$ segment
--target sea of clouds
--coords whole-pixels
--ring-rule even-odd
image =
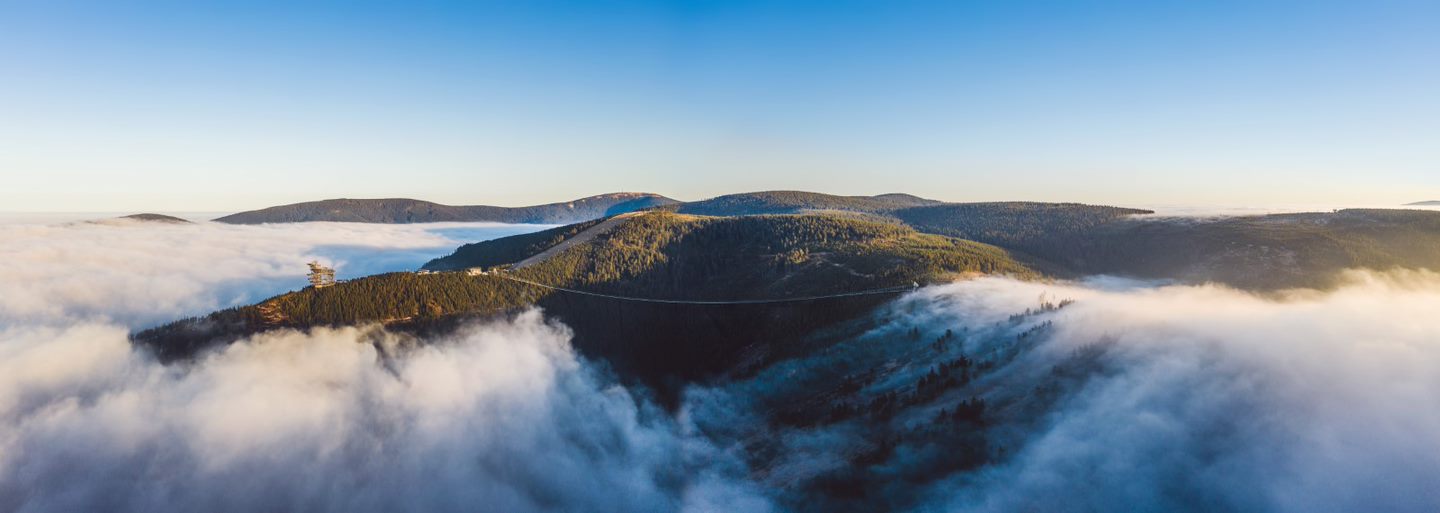
[[[1331,292],[1293,291],[1264,297],[1215,286],[1040,284],[988,279],[935,288],[907,300],[925,303],[921,319],[943,324],[983,322],[1034,303],[1037,294],[1076,299],[1075,304],[1045,316],[1056,328],[1044,343],[1000,373],[990,385],[1013,385],[1007,393],[1024,393],[1028,378],[1081,351],[1101,349],[1103,366],[1021,438],[1018,452],[1009,462],[930,489],[931,499],[942,511],[1182,511],[1315,512],[1338,511],[1440,511],[1440,387],[1440,274],[1422,270],[1385,273],[1350,272],[1343,286]]]
[[[320,259],[337,264],[343,276],[412,268],[464,241],[537,227],[306,224],[258,226],[110,222],[0,225],[0,511],[767,511],[805,505],[773,488],[777,481],[746,466],[734,438],[695,427],[733,419],[706,401],[721,395],[738,404],[767,377],[695,389],[678,417],[658,409],[572,350],[569,330],[534,310],[510,319],[475,325],[423,344],[372,326],[267,333],[213,352],[190,364],[164,366],[129,345],[126,335],[136,328],[262,298],[303,285],[304,261]],[[1075,299],[1075,303],[1029,322],[1053,321],[1055,329],[1025,354],[976,385],[975,392],[999,401],[1025,395],[1046,372],[1081,351],[1101,348],[1103,367],[1019,432],[1000,433],[1012,455],[997,464],[911,488],[924,511],[1440,511],[1440,302],[1440,277],[1428,271],[1354,273],[1334,292],[1294,291],[1260,296],[1215,286],[1162,285],[1118,280],[1042,283],[986,278],[924,289],[899,300],[883,316],[932,330],[993,325],[1047,297]],[[778,461],[798,469],[864,441],[864,432],[813,432],[796,436]],[[796,364],[827,365],[825,352]]]
[[[450,251],[461,242],[537,230],[537,225],[372,225],[332,223],[251,226],[162,224],[113,220],[57,224],[17,223],[0,226],[0,428],[0,511],[721,511],[734,507],[763,512],[769,505],[744,483],[731,480],[733,460],[578,358],[569,345],[570,332],[533,311],[511,319],[476,325],[423,345],[375,327],[273,332],[242,341],[186,365],[162,365],[127,341],[130,330],[224,306],[243,304],[303,285],[304,262],[316,258],[336,265],[342,277],[409,269]]]
[[[915,383],[945,358],[928,347],[936,335],[951,330],[963,334],[965,355],[1000,365],[951,398],[982,397],[991,407],[986,436],[991,451],[1006,450],[993,464],[927,481],[905,481],[906,468],[933,465],[925,444],[902,448],[866,472],[881,476],[863,500],[871,509],[973,512],[1060,511],[1216,512],[1440,511],[1440,369],[1440,274],[1426,271],[1356,272],[1334,291],[1290,291],[1260,295],[1217,286],[1172,285],[1111,278],[1069,282],[1025,282],[1002,278],[983,278],[923,289],[895,302],[877,314],[886,321],[866,335],[779,365],[748,379],[691,392],[686,415],[720,439],[765,439],[769,448],[754,476],[792,507],[811,512],[814,498],[792,492],[808,480],[840,472],[875,445],[881,428],[857,421],[757,432],[745,427],[763,421],[755,403],[818,394],[834,390],[834,379],[816,387],[814,375],[862,375],[867,368],[881,371],[865,390]],[[920,405],[883,422],[901,431],[929,426],[941,405]],[[1057,369],[1078,362],[1083,370],[1053,404],[1039,398]],[[997,356],[1015,347],[1018,334],[1047,325],[1014,359]],[[1015,314],[1061,300],[1075,301],[1062,308],[1013,319]],[[910,337],[912,327],[927,335]]]
[[[509,321],[477,325],[415,349],[402,350],[395,336],[364,328],[272,333],[238,343],[185,368],[163,366],[128,346],[124,329],[103,325],[80,325],[62,329],[11,329],[0,333],[0,511],[723,511],[732,506],[762,512],[767,507],[754,491],[727,479],[726,456],[579,361],[568,345],[569,332],[531,312]],[[400,355],[383,362],[378,345]]]
[[[305,285],[306,262],[317,260],[337,268],[337,277],[343,279],[384,272],[413,270],[433,258],[447,254],[462,243],[536,231],[546,226],[487,223],[440,223],[420,225],[392,225],[349,223],[309,223],[254,225],[233,225],[209,222],[179,224],[107,219],[60,223],[0,222],[0,323],[64,323],[79,319],[112,321],[132,327],[152,325],[221,308],[251,303]]]

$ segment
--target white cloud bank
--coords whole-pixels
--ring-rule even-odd
[[[733,440],[709,441],[592,371],[568,346],[569,333],[532,312],[511,321],[480,325],[419,347],[372,327],[272,333],[238,343],[189,366],[162,366],[128,346],[125,333],[138,325],[193,314],[296,286],[305,260],[329,256],[358,267],[371,253],[425,251],[454,241],[425,229],[380,225],[174,226],[121,223],[0,227],[0,511],[446,511],[762,511],[772,507],[727,451]],[[990,325],[1034,304],[1040,294],[1079,301],[1049,316],[1056,328],[1036,349],[977,385],[989,397],[1024,396],[1050,367],[1094,343],[1104,344],[1103,367],[1024,432],[1008,434],[1012,457],[1003,463],[915,490],[930,511],[1440,511],[1440,322],[1440,275],[1417,273],[1357,274],[1333,293],[1299,292],[1264,298],[1221,288],[1130,284],[1044,284],[984,279],[925,290],[900,302],[909,322],[943,328]],[[824,458],[827,446],[865,433],[813,437],[805,448]]]
[[[128,346],[123,329],[101,325],[5,331],[0,341],[0,511],[694,511],[763,510],[767,507],[752,491],[725,478],[726,458],[617,386],[606,385],[570,352],[567,331],[530,312],[512,321],[471,327],[449,338],[405,350],[396,336],[362,328],[275,333],[238,343],[187,368],[161,366]],[[401,355],[381,364],[377,345]]]
[[[1054,335],[996,383],[1013,387],[997,394],[1025,394],[1025,368],[1044,370],[1090,344],[1103,344],[1105,368],[1088,379],[1080,390],[1048,414],[1010,463],[931,489],[935,501],[954,511],[1387,511],[1440,512],[1440,388],[1440,275],[1424,271],[1385,274],[1351,273],[1348,284],[1331,293],[1295,292],[1269,299],[1218,287],[1096,288],[1031,284],[990,278],[926,291],[933,322],[989,322],[1033,304],[1039,293],[1079,300],[1053,315]]]
[[[150,325],[231,306],[251,303],[305,285],[306,262],[317,259],[337,266],[341,278],[413,268],[434,257],[446,254],[462,243],[532,231],[543,226],[481,223],[452,223],[417,225],[387,225],[348,223],[307,223],[246,226],[215,223],[174,224],[121,220],[56,224],[0,223],[0,326],[44,322],[67,323],[76,320],[113,320],[133,327]]]
[[[454,248],[459,242],[539,229],[521,225],[383,225],[324,223],[256,226],[184,225],[108,221],[100,223],[0,225],[0,511],[702,511],[764,511],[769,505],[734,475],[731,459],[595,371],[571,351],[568,331],[530,312],[510,321],[478,325],[424,344],[371,327],[266,334],[231,345],[191,364],[164,366],[129,345],[127,333],[138,326],[253,300],[303,284],[304,261],[319,257],[354,275],[402,263],[407,269]]]

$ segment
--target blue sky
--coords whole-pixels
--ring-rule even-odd
[[[797,2],[172,2],[0,0],[0,210],[233,210],[330,197],[413,197],[449,203],[529,204],[618,190],[654,191],[684,200],[761,189],[801,189],[846,194],[903,191],[946,200],[1056,200],[1124,204],[1398,203],[1440,197],[1440,2],[1211,1],[1199,2],[855,1]]]

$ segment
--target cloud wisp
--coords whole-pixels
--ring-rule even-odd
[[[43,322],[66,323],[78,320],[112,320],[135,328],[250,302],[303,286],[306,261],[318,260],[336,265],[341,278],[414,268],[433,257],[444,255],[461,243],[538,230],[544,226],[477,223],[441,223],[426,225],[382,225],[347,223],[309,223],[245,226],[216,223],[174,224],[119,220],[54,224],[0,223],[0,326]]]

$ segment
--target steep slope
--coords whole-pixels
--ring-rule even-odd
[[[441,271],[454,271],[474,267],[491,267],[516,263],[526,258],[536,255],[553,247],[602,221],[598,219],[536,232],[462,245],[451,255],[433,260],[424,265],[423,269]]]
[[[533,254],[513,264],[511,268],[517,270],[533,266],[545,262],[578,245],[589,243],[599,236],[607,234],[629,221],[631,217],[646,214],[642,213],[627,213],[604,219],[590,227],[580,231],[574,235],[538,253]]]
[[[216,221],[235,224],[277,223],[323,221],[378,223],[467,222],[487,221],[492,222],[551,224],[573,223],[617,214],[677,203],[676,201],[659,195],[644,193],[614,193],[588,197],[568,202],[522,207],[470,206],[454,206],[404,198],[384,199],[335,199],[279,206],[234,214],[216,219]]]

